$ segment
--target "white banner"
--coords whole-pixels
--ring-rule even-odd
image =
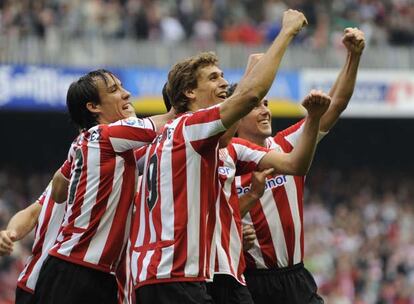
[[[370,70],[360,70],[358,73],[357,84],[351,101],[343,116],[358,117],[414,117],[414,73],[410,71]],[[300,73],[300,93],[301,99],[312,89],[321,89],[328,93],[339,73],[339,70],[305,69]]]

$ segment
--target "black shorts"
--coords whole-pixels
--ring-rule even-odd
[[[253,300],[251,295],[247,287],[239,283],[235,278],[230,275],[220,274],[215,274],[214,277],[213,282],[207,284],[207,288],[209,293],[212,297],[215,304],[253,304]]]
[[[34,300],[34,294],[31,293],[17,286],[16,289],[15,300],[15,304],[31,304],[35,303]]]
[[[138,288],[135,290],[136,302],[140,304],[197,304],[212,304],[214,303],[211,297],[207,292],[206,283],[204,282],[172,282],[168,283],[163,283],[146,285]]]
[[[302,262],[291,267],[276,269],[270,269],[248,270],[245,273],[246,282],[255,304],[287,303],[292,304],[321,304],[325,302],[317,293],[317,286],[311,274],[304,267]]]
[[[35,303],[42,304],[77,304],[82,303],[95,304],[112,304],[117,303],[117,283],[114,275],[103,272],[90,268],[71,263],[52,256],[48,256],[41,269],[35,290]]]

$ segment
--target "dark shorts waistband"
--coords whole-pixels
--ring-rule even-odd
[[[252,275],[264,275],[281,274],[285,274],[298,271],[304,268],[304,266],[303,262],[291,266],[278,268],[262,269],[246,269],[245,273],[243,273],[247,276]]]

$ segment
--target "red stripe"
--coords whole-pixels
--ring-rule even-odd
[[[185,145],[183,135],[183,124],[179,123],[174,132],[174,143],[172,153],[171,169],[173,174],[173,184],[172,184],[174,204],[174,232],[176,243],[174,246],[174,257],[172,271],[174,277],[184,277],[184,271],[187,258],[187,239],[188,217],[188,205],[187,194],[186,150],[184,146],[175,145],[177,143],[181,143],[181,145]],[[167,170],[170,168],[161,168]]]
[[[148,143],[152,142],[156,135],[155,131],[143,127],[141,128],[124,125],[113,125],[109,126],[101,126],[102,130],[108,132],[108,138],[116,138],[130,140],[139,142]]]
[[[299,176],[295,176],[294,179],[296,187],[297,193],[297,199],[299,211],[301,228],[300,235],[300,243],[301,249],[300,247],[301,253],[301,261],[303,261],[304,257],[304,228],[303,221],[304,223],[303,210],[303,197],[304,181],[304,177]]]

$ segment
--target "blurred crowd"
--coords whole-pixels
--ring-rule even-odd
[[[414,304],[414,225],[414,206],[413,202],[414,192],[414,177],[399,170],[360,169],[331,169],[314,167],[308,179],[304,212],[305,216],[305,264],[315,277],[321,294],[327,303],[344,304]],[[4,228],[10,216],[37,198],[50,179],[50,174],[34,174],[27,176],[14,172],[0,172],[0,229]],[[14,256],[8,258],[0,257],[0,304],[13,303],[15,285],[17,277],[23,266],[25,259],[30,253],[31,236],[17,245]]]
[[[288,7],[303,11],[308,18],[309,26],[301,35],[297,41],[315,48],[322,48],[333,43],[339,43],[342,30],[346,27],[359,27],[365,31],[367,44],[376,45],[412,45],[414,41],[414,3],[410,0],[230,0],[18,0],[0,0],[0,35],[19,37],[36,36],[48,39],[52,37],[89,37],[121,38],[125,37],[170,43],[178,43],[189,39],[202,45],[222,41],[227,43],[260,44],[272,41],[280,30],[283,13]]]

